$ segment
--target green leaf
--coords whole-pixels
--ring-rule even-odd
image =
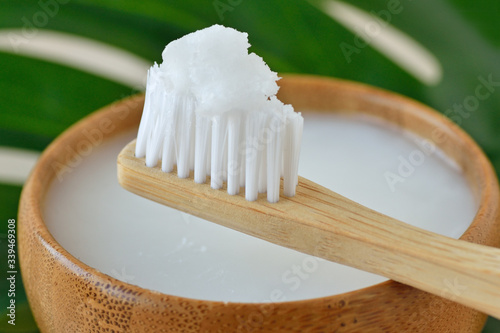
[[[390,15],[388,22],[419,42],[435,55],[443,67],[443,80],[436,86],[422,86],[418,93],[406,92],[404,94],[417,99],[448,115],[467,131],[479,144],[494,162],[498,173],[500,150],[500,140],[498,140],[498,128],[500,128],[500,74],[499,49],[500,37],[494,20],[495,16],[489,13],[486,9],[498,8],[498,4],[487,0],[476,11],[470,11],[471,2],[454,0],[454,4],[441,0],[423,0],[417,1],[401,0],[400,5],[402,9],[400,13]],[[350,2],[369,12],[388,11],[388,2],[383,0],[354,0]],[[392,90],[399,91],[386,82],[381,86]],[[485,36],[480,33],[479,29],[489,31]],[[363,60],[356,58],[356,65]],[[479,90],[481,96],[477,96]]]
[[[31,313],[28,302],[25,302],[16,306],[15,317],[12,318],[8,316],[9,312],[5,310],[0,316],[0,332],[9,333],[39,333],[36,323]],[[14,319],[16,321],[11,321]]]
[[[161,60],[161,52],[167,42],[180,37],[185,34],[215,23],[217,16],[210,1],[160,1],[148,0],[139,2],[129,0],[119,1],[71,1],[66,4],[60,4],[49,9],[40,6],[38,2],[23,0],[16,1],[0,0],[0,27],[16,27],[25,29],[19,42],[29,42],[31,38],[36,37],[36,32],[40,29],[48,29],[70,33],[102,41],[130,51],[147,59],[156,60]],[[47,21],[39,20],[46,14]]]
[[[17,220],[16,213],[21,187],[9,185],[0,184],[0,213],[2,211],[0,223],[0,253],[1,258],[0,263],[0,332],[12,333],[19,332],[25,333],[38,332],[37,328],[30,310],[21,277],[18,259],[18,242],[12,243],[9,242],[8,231],[9,220]],[[15,250],[15,264],[10,268],[7,256],[9,249]],[[14,300],[15,312],[15,317],[9,317],[10,309],[6,309],[11,305],[11,300]],[[8,280],[13,274],[15,282],[14,288],[11,289],[10,281]],[[8,322],[15,318],[15,326]],[[14,246],[9,247],[9,243]],[[9,273],[13,271],[17,273]]]
[[[481,38],[485,38],[493,46],[500,47],[500,29],[498,29],[498,24],[494,24],[498,21],[498,15],[500,12],[500,2],[496,1],[480,1],[474,2],[466,0],[450,0],[450,1],[456,9],[471,26],[478,30]]]
[[[8,223],[6,222],[10,219],[17,219],[17,211],[21,190],[20,186],[9,185],[0,183],[0,237],[6,237],[8,228]]]
[[[0,80],[0,91],[2,91],[2,100],[5,106],[0,115],[0,145],[14,146],[41,150],[67,127],[91,112],[105,105],[132,93],[130,88],[69,68],[39,60],[32,59],[5,53],[0,53],[0,62],[3,66],[4,73],[9,80]]]
[[[485,333],[496,333],[500,332],[500,320],[490,317],[487,322],[482,332]]]
[[[348,63],[339,46],[343,42],[352,41],[353,35],[345,28],[308,2],[300,0],[278,1],[255,0],[241,2],[233,11],[227,14],[223,23],[249,33],[249,38],[255,52],[260,55],[269,63],[270,67],[280,72],[294,72],[332,76],[368,83],[378,86],[397,87],[399,92],[404,93],[411,92],[417,96],[421,86],[416,80],[373,49],[367,48],[357,55],[357,63]]]

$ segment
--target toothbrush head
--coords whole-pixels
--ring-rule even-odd
[[[135,155],[139,158],[144,157],[147,167],[155,167],[161,159],[161,169],[165,172],[172,172],[176,166],[178,178],[187,178],[193,170],[194,182],[205,183],[209,174],[212,188],[219,189],[227,182],[227,192],[232,195],[239,193],[241,187],[245,187],[246,200],[255,201],[259,193],[267,192],[268,202],[278,202],[280,191],[280,180],[283,176],[283,191],[286,196],[294,196],[298,178],[298,166],[303,123],[301,113],[295,113],[292,106],[281,103],[276,97],[278,74],[270,70],[261,57],[248,52],[248,35],[219,25],[215,25],[187,35],[168,44],[163,53],[163,64],[152,66],[148,73],[145,103],[136,143]]]

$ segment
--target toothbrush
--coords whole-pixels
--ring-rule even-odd
[[[150,87],[165,82],[153,80],[153,76],[161,76],[162,69],[155,65],[149,74],[144,111],[137,139],[128,144],[118,156],[118,180],[122,187],[143,197],[261,239],[305,253],[374,273],[443,297],[500,318],[500,250],[449,238],[414,227],[369,209],[296,174],[302,125],[301,116],[275,99],[272,84],[267,86],[264,99],[255,105],[248,101],[242,105],[260,106],[267,111],[255,117],[231,109],[228,115],[219,111],[196,114],[199,108],[221,103],[208,91],[221,82],[207,82],[210,76],[204,76],[205,82],[191,72],[186,76],[181,90],[172,90],[173,97],[170,101],[165,94],[154,94]],[[249,167],[242,160],[236,140],[272,127],[266,127],[276,116],[282,126],[255,153]],[[173,105],[180,112],[168,119],[152,110],[159,105]],[[465,286],[459,293],[445,292],[452,282]],[[239,192],[239,186],[245,184],[245,195]],[[258,194],[267,189],[267,199]],[[210,173],[210,185],[203,183]],[[228,29],[218,26],[219,33]],[[191,70],[186,66],[184,75]],[[285,145],[290,152],[283,152]],[[253,189],[247,193],[247,186]]]
[[[163,53],[163,62],[161,66],[155,65],[149,70],[148,75],[144,110],[138,133],[135,153],[136,157],[145,157],[146,166],[155,167],[161,158],[161,169],[166,172],[172,172],[175,164],[179,178],[186,178],[194,169],[194,182],[203,184],[210,173],[211,188],[220,189],[226,181],[228,195],[238,194],[241,186],[245,186],[245,196],[249,201],[257,200],[258,193],[267,192],[268,201],[275,202],[279,200],[279,180],[283,173],[285,195],[293,196],[296,188],[303,119],[290,105],[285,105],[276,98],[278,76],[254,53],[248,54],[247,35],[230,28],[215,25],[169,43]]]

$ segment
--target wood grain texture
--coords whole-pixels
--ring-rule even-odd
[[[44,153],[24,188],[21,199],[18,225],[21,267],[30,305],[42,332],[368,332],[480,332],[486,318],[484,314],[448,300],[393,281],[389,281],[349,293],[302,301],[275,303],[227,303],[196,300],[162,294],[119,281],[84,264],[61,247],[48,231],[43,218],[44,196],[50,183],[58,180],[57,164],[70,165],[72,156],[67,155],[68,148],[75,149],[81,141],[87,139],[82,131],[106,128],[103,140],[138,127],[144,97],[140,95],[109,106],[76,124],[55,141]],[[304,113],[308,110],[331,112],[363,112],[387,119],[433,141],[462,166],[479,203],[479,210],[473,222],[461,238],[469,242],[497,246],[500,242],[500,220],[498,210],[498,184],[492,169],[481,151],[466,134],[448,121],[423,105],[400,96],[363,85],[326,78],[295,76],[285,76],[280,82],[279,98]],[[462,290],[453,282],[442,293],[453,293]],[[441,128],[444,123],[445,133],[433,139],[434,128]]]

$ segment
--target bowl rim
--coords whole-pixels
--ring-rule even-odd
[[[140,93],[121,100],[97,110],[68,128],[45,149],[31,174],[22,191],[19,215],[20,221],[22,213],[29,218],[35,229],[37,237],[52,254],[65,262],[66,266],[77,275],[91,276],[141,292],[153,293],[180,300],[190,300],[211,305],[243,305],[257,307],[270,304],[294,307],[322,300],[332,300],[364,294],[368,291],[383,288],[390,288],[400,283],[389,280],[351,291],[338,294],[306,299],[277,302],[230,302],[206,300],[166,294],[119,280],[96,269],[79,260],[60,245],[45,225],[43,207],[49,186],[56,176],[51,167],[54,155],[79,137],[83,129],[98,125],[102,118],[119,119],[121,113],[128,113],[143,102],[144,94]],[[469,145],[477,160],[472,162],[478,167],[479,181],[483,189],[479,194],[479,203],[477,212],[470,225],[460,238],[469,241],[482,243],[476,236],[477,230],[481,229],[483,224],[488,223],[487,219],[492,219],[491,207],[498,205],[499,199],[498,182],[493,168],[483,152],[472,138],[450,120],[429,107],[405,96],[366,84],[345,80],[309,75],[288,74],[282,75],[282,79],[278,82],[282,88],[290,84],[325,84],[331,89],[345,88],[354,95],[363,94],[374,101],[396,103],[403,106],[402,110],[427,121],[431,120],[440,124],[445,124],[452,134]],[[131,129],[134,123],[138,125],[137,116],[126,117],[122,120],[120,130],[104,135],[104,139],[115,136]],[[496,208],[493,213],[498,215]],[[463,165],[463,161],[456,161]]]

